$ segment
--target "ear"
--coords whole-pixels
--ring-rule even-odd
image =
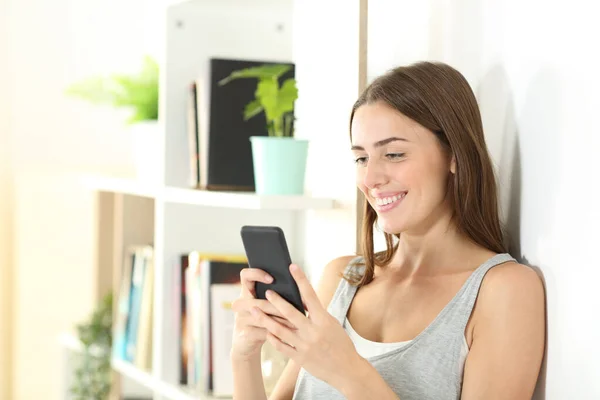
[[[456,160],[454,154],[453,154],[451,159],[450,166],[450,172],[453,174],[457,173],[456,172]]]

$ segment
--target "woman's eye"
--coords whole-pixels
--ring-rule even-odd
[[[386,157],[391,160],[397,160],[403,157],[404,155],[404,153],[390,153],[386,154]]]
[[[367,157],[358,157],[356,158],[355,159],[355,163],[358,165],[364,165],[367,161]]]

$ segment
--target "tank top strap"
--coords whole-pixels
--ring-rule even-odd
[[[329,313],[337,319],[339,323],[343,325],[347,313],[357,290],[356,286],[351,285],[344,277],[348,277],[352,276],[361,275],[364,271],[363,259],[360,255],[351,260],[344,270],[342,277],[330,302],[327,309]]]
[[[509,253],[501,253],[492,257],[479,266],[469,277],[459,292],[457,294],[453,306],[452,314],[449,318],[458,329],[463,333],[470,318],[477,298],[484,278],[488,271],[494,267],[507,262],[516,261]]]

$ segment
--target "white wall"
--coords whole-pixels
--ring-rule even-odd
[[[312,0],[295,0],[294,5],[294,35],[293,48],[299,94],[296,104],[296,137],[311,139],[307,171],[307,184],[309,192],[316,196],[330,196],[338,200],[341,206],[340,210],[321,212],[308,212],[305,220],[308,234],[306,238],[306,263],[312,266],[308,272],[312,281],[316,282],[320,276],[322,266],[333,258],[354,254],[356,231],[355,201],[356,191],[354,168],[350,151],[348,123],[351,108],[358,95],[358,44],[359,0],[332,1]],[[335,29],[331,22],[335,20]]]
[[[38,0],[19,1],[7,0],[12,2],[13,12],[11,18],[13,51],[10,56],[16,71],[12,84],[13,126],[16,153],[15,158],[18,168],[29,169],[47,166],[53,169],[81,169],[104,172],[110,167],[113,174],[130,174],[130,145],[123,122],[126,111],[116,113],[112,108],[95,106],[63,95],[65,88],[74,81],[93,75],[117,72],[132,72],[140,67],[142,54],[156,46],[150,40],[158,34],[143,37],[148,30],[144,18],[148,8],[142,0],[118,1],[87,0],[75,2],[64,0],[49,2]]]
[[[15,261],[13,297],[13,321],[14,325],[13,348],[13,393],[11,399],[24,400],[37,398],[57,399],[62,385],[61,355],[57,336],[64,332],[75,332],[74,325],[87,319],[96,301],[95,248],[96,241],[94,216],[95,205],[92,193],[81,190],[74,179],[67,175],[38,171],[33,174],[20,173],[15,184],[15,194],[17,201],[13,210],[15,233]],[[33,380],[40,383],[32,385]]]
[[[11,377],[11,320],[12,312],[11,308],[12,264],[12,224],[10,211],[12,200],[12,187],[10,153],[10,102],[5,93],[9,80],[8,47],[9,43],[8,30],[8,0],[0,0],[0,398],[9,398]]]
[[[503,215],[514,238],[513,255],[539,270],[545,281],[547,293],[548,331],[547,369],[540,380],[535,399],[600,399],[600,349],[597,345],[600,329],[598,285],[600,273],[596,247],[599,240],[600,212],[596,204],[600,193],[600,132],[595,117],[600,107],[598,67],[599,56],[597,39],[600,35],[596,4],[588,1],[480,0],[461,1],[432,0],[428,2],[371,0],[369,8],[369,76],[374,76],[394,66],[424,59],[434,59],[448,62],[464,73],[476,92],[481,106],[488,144],[499,174]]]

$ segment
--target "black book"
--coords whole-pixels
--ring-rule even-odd
[[[255,191],[254,172],[250,136],[267,136],[268,132],[264,111],[246,121],[243,115],[245,107],[248,103],[254,100],[258,80],[254,78],[236,79],[220,87],[218,82],[237,70],[275,63],[257,60],[247,60],[214,58],[210,60],[210,71],[209,76],[210,96],[208,130],[208,137],[200,143],[206,143],[208,148],[200,152],[204,154],[206,159],[201,160],[200,174],[201,178],[200,187],[209,190],[224,190]],[[280,77],[280,86],[286,79],[295,77],[294,64],[285,62],[292,67],[287,73]]]

